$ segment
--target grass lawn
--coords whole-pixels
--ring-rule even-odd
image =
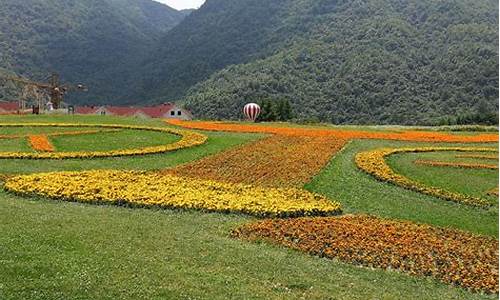
[[[332,260],[318,258],[285,248],[262,243],[249,243],[229,238],[229,232],[238,225],[255,220],[248,216],[171,210],[137,209],[109,206],[98,206],[33,198],[22,198],[0,190],[0,295],[0,299],[496,299],[497,295],[484,295],[443,284],[431,278],[418,278],[395,272],[358,267]],[[308,189],[320,192],[340,201],[347,212],[361,212],[458,228],[490,235],[498,235],[498,209],[483,210],[450,203],[379,182],[354,167],[353,155],[360,150],[389,145],[408,145],[412,143],[364,140],[352,142],[308,185]],[[112,158],[88,160],[0,160],[0,173],[14,174],[61,170],[110,169],[135,169],[152,170],[170,167],[221,151],[260,138],[257,134],[207,133],[209,140],[207,144],[170,153],[137,157]],[[34,117],[0,117],[0,122],[62,122],[113,123],[164,126],[160,121],[139,120],[96,116]]]

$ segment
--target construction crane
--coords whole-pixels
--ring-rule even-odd
[[[24,87],[25,94],[37,95],[38,106],[40,109],[43,105],[41,98],[42,94],[47,97],[49,101],[45,104],[50,104],[53,109],[58,109],[63,101],[65,94],[71,91],[88,91],[87,87],[81,84],[74,85],[66,84],[61,84],[59,80],[59,74],[53,73],[47,80],[47,82],[38,82],[19,77],[0,74],[0,79],[13,82],[13,83],[23,85]],[[20,98],[20,108],[24,108],[24,102]]]

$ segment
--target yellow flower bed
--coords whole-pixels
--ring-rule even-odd
[[[285,217],[327,215],[332,215],[341,213],[340,204],[324,197],[304,190],[279,188],[262,188],[249,185],[224,183],[206,180],[192,179],[170,175],[133,171],[110,171],[62,172],[38,174],[19,176],[8,179],[4,186],[6,190],[23,195],[37,195],[56,199],[89,203],[104,203],[131,206],[194,209],[222,212],[235,212],[249,214],[264,217]]]
[[[455,151],[460,152],[497,152],[497,149],[491,148],[446,147],[420,147],[418,148],[384,148],[358,153],[355,158],[355,162],[360,169],[374,176],[380,180],[388,182],[412,190],[451,201],[476,206],[483,207],[492,206],[488,201],[480,198],[468,196],[438,188],[428,186],[408,178],[395,172],[385,161],[385,157],[398,153],[413,152]]]
[[[162,153],[195,146],[205,143],[207,139],[206,135],[190,131],[170,128],[127,125],[107,124],[71,124],[55,123],[51,124],[47,123],[2,123],[0,127],[95,127],[111,129],[123,129],[142,130],[162,132],[182,136],[182,139],[174,143],[160,146],[153,146],[136,149],[129,149],[105,151],[87,151],[65,152],[47,152],[41,153],[19,152],[0,152],[0,159],[57,159],[80,158],[96,158],[109,157],[128,156],[152,154]]]

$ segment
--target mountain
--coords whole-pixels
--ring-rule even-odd
[[[200,118],[236,119],[241,117],[241,107],[250,101],[289,99],[300,119],[316,119],[335,123],[428,124],[447,117],[477,111],[479,106],[491,111],[498,111],[498,2],[494,0],[257,0],[234,1],[229,0],[209,0],[163,37],[156,51],[144,62],[140,77],[144,79],[138,87],[137,99],[174,100],[184,98],[186,105]]]
[[[98,99],[116,99],[122,93],[126,93],[134,79],[128,76],[133,68],[142,61],[145,54],[156,45],[159,39],[188,15],[190,11],[178,11],[160,3],[149,0],[12,0],[0,0],[0,67],[23,76],[40,80],[45,78],[53,71],[57,71],[66,82],[82,82],[90,87],[89,93],[78,97],[82,101],[94,102]]]
[[[445,120],[473,120],[472,114],[491,115],[498,112],[498,0],[209,0],[198,10],[178,11],[150,0],[0,0],[0,69],[40,80],[53,70],[59,72],[65,81],[85,83],[91,89],[85,94],[73,94],[69,99],[74,103],[115,104],[151,104],[168,101],[182,102],[199,118],[224,119],[240,119],[242,106],[247,102],[289,100],[298,119],[326,121],[341,124],[432,124]]]

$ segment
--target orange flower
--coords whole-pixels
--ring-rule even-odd
[[[276,135],[220,153],[164,172],[183,176],[235,183],[244,183],[265,186],[298,187],[309,181],[330,159],[336,153],[345,145],[346,141],[335,137],[294,136]]]
[[[466,143],[489,142],[498,142],[499,139],[498,134],[480,134],[471,136],[457,135],[439,132],[413,131],[391,132],[384,132],[353,130],[328,128],[324,129],[296,127],[281,127],[269,125],[261,125],[223,122],[167,120],[166,122],[170,124],[192,129],[215,131],[245,132],[250,133],[265,133],[282,135],[305,136],[324,136],[334,137],[347,140],[352,139],[375,139],[398,140],[410,141],[433,142],[457,142]]]
[[[52,152],[55,150],[53,146],[48,139],[49,138],[45,135],[30,135],[29,134],[28,139],[32,148],[37,151],[40,152]]]
[[[493,238],[476,235],[462,231],[435,227],[400,221],[393,221],[364,215],[352,216],[327,217],[265,220],[243,226],[233,231],[231,236],[253,241],[265,240],[323,257],[334,258],[344,261],[365,266],[399,270],[413,275],[424,276],[432,276],[444,282],[464,287],[476,291],[498,293],[498,241]]]

